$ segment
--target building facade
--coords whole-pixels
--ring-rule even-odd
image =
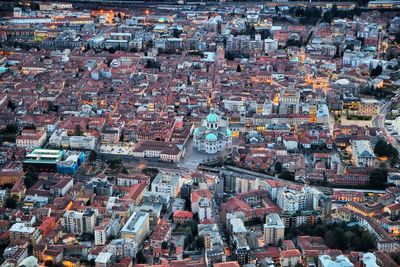
[[[194,130],[194,145],[196,150],[210,154],[214,154],[224,150],[230,148],[232,144],[232,135],[231,131],[228,127],[222,126],[219,118],[214,109],[211,109],[205,120],[203,121],[202,125]]]

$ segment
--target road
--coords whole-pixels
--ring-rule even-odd
[[[396,138],[393,137],[387,130],[384,124],[386,119],[386,116],[389,110],[389,108],[391,105],[392,101],[389,101],[382,106],[379,114],[373,118],[372,122],[374,126],[382,129],[387,137],[388,142],[391,144],[400,152],[400,145]]]

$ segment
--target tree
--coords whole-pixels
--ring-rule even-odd
[[[383,70],[381,65],[377,65],[374,69],[371,70],[370,75],[371,77],[375,77],[380,75],[382,73],[382,69]]]
[[[276,5],[275,8],[275,12],[278,13],[279,13],[280,9],[278,5]]]
[[[31,187],[37,182],[38,178],[38,174],[33,169],[29,169],[25,174],[24,180],[24,184],[26,188],[30,188]]]
[[[231,52],[225,52],[225,58],[230,61],[233,61],[235,57],[235,55]]]
[[[95,161],[97,157],[97,153],[95,151],[91,151],[90,155],[89,156],[89,160],[90,162],[94,162]]]
[[[168,249],[169,246],[168,241],[163,241],[161,245],[161,248],[164,249]]]
[[[294,174],[285,169],[284,169],[280,175],[279,174],[279,178],[292,181],[294,180]]]
[[[286,43],[287,48],[288,47],[290,46],[294,46],[301,47],[302,45],[302,44],[300,40],[292,39],[288,39]]]
[[[193,236],[192,232],[190,228],[186,228],[185,233],[186,238],[185,241],[185,247],[189,245],[193,240]]]
[[[79,124],[77,124],[75,125],[74,134],[77,136],[82,136],[83,134],[81,127]]]
[[[238,64],[236,70],[236,72],[241,72],[241,68],[240,64]]]
[[[114,54],[116,51],[117,50],[113,47],[108,48],[107,50],[110,54]]]
[[[400,44],[400,32],[398,32],[395,34],[395,38],[394,41],[396,44]]]
[[[8,197],[5,202],[5,206],[6,208],[15,209],[17,206],[17,202],[14,198],[10,197]]]
[[[139,264],[146,264],[147,262],[146,258],[144,256],[142,251],[140,249],[136,255],[136,262]]]
[[[198,233],[198,225],[196,221],[192,219],[190,222],[190,225],[189,223],[191,232],[195,237]]]
[[[333,4],[331,10],[331,11],[335,17],[337,15],[338,9],[337,4]]]
[[[282,171],[282,163],[278,161],[275,163],[275,170],[277,173],[281,173]]]
[[[179,30],[175,28],[173,30],[172,36],[175,38],[179,38],[181,33],[180,30]]]
[[[395,148],[390,144],[385,141],[385,140],[382,139],[378,141],[375,146],[374,151],[375,154],[380,157],[386,157],[392,160],[392,162],[396,162],[398,158],[399,154],[398,150]]]
[[[122,164],[122,160],[118,158],[117,159],[113,159],[108,161],[108,163],[111,169],[114,170],[118,168]]]
[[[7,108],[11,109],[11,111],[14,111],[16,107],[15,103],[11,100],[9,100],[7,104]]]
[[[8,124],[7,123],[5,130],[6,133],[17,133],[18,128],[16,124],[12,123]]]
[[[361,241],[360,243],[361,249],[359,250],[363,251],[367,251],[371,249],[375,248],[376,244],[374,236],[369,232],[368,231],[364,231],[361,236]]]
[[[121,171],[121,173],[125,174],[129,174],[129,172],[127,168],[125,167],[123,167]]]
[[[369,182],[371,186],[378,188],[384,188],[384,187],[387,182],[387,170],[382,168],[374,168],[369,175]]]

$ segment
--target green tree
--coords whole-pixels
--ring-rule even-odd
[[[136,260],[137,264],[146,264],[147,262],[146,258],[144,256],[142,251],[140,249],[136,255]]]
[[[285,169],[284,169],[279,176],[279,178],[287,180],[294,181],[294,174]]]
[[[5,206],[6,208],[15,209],[17,207],[17,203],[16,199],[12,198],[13,197],[8,197],[5,202]]]
[[[121,171],[121,173],[125,174],[129,174],[129,172],[127,168],[125,167],[123,167]]]
[[[275,170],[277,173],[281,173],[282,171],[282,163],[279,161],[278,160],[275,164]]]
[[[393,160],[391,161],[396,161],[398,158],[398,154],[399,154],[397,149],[393,147],[394,146],[383,140],[382,139],[378,141],[375,146],[374,151],[375,154],[380,157],[387,157],[391,159]]]
[[[374,168],[369,175],[369,182],[371,186],[378,188],[384,188],[386,183],[387,183],[387,170],[382,168]]]
[[[204,248],[204,237],[200,236],[199,236],[196,241],[196,243],[197,249]]]
[[[382,69],[383,70],[381,65],[377,65],[374,69],[371,70],[370,75],[371,77],[375,77],[380,75],[382,73]]]
[[[360,246],[361,244],[360,250],[363,251],[367,251],[371,249],[375,248],[376,244],[375,238],[370,232],[366,231],[364,231],[361,236],[361,241]]]
[[[168,241],[163,241],[161,245],[161,248],[164,249],[168,249],[169,246]]]
[[[230,61],[233,61],[235,57],[235,55],[231,52],[225,52],[225,58]]]
[[[94,162],[95,161],[97,157],[97,153],[95,151],[91,151],[90,155],[89,156],[89,160],[90,162]]]
[[[32,187],[37,181],[38,179],[38,174],[32,169],[28,169],[26,173],[25,172],[24,183],[25,187],[28,188]]]
[[[75,125],[74,134],[77,136],[82,136],[83,134],[81,127],[79,124],[77,124]]]
[[[172,36],[175,38],[179,38],[181,33],[181,31],[175,28],[173,30]]]
[[[396,44],[400,44],[400,32],[398,32],[395,34],[395,38],[394,41]]]
[[[12,123],[8,124],[7,123],[5,130],[6,133],[17,133],[18,128],[16,124]]]
[[[191,232],[195,237],[198,233],[198,225],[196,221],[192,219],[189,224]]]
[[[11,111],[14,111],[16,108],[16,104],[11,100],[9,100],[7,104],[7,108],[11,109]]]
[[[109,167],[113,170],[117,170],[115,169],[119,168],[122,163],[122,160],[119,158],[115,159],[113,159],[108,161]]]

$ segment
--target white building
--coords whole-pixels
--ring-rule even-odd
[[[265,53],[273,52],[277,50],[278,48],[278,42],[277,40],[273,40],[273,39],[268,38],[264,40],[264,45]]]
[[[266,217],[266,222],[264,225],[264,238],[265,244],[274,244],[276,245],[279,241],[284,239],[284,233],[285,227],[283,222],[277,213],[272,213],[272,214],[268,214]]]
[[[350,262],[349,258],[347,256],[341,255],[338,256],[334,259],[329,256],[329,255],[320,255],[318,258],[319,263],[318,265],[322,267],[354,267],[354,264]]]
[[[62,225],[64,228],[66,232],[74,234],[79,235],[83,234],[83,214],[82,212],[72,211],[66,211],[63,216],[62,221]]]
[[[45,131],[35,130],[30,130],[26,129],[21,132],[21,135],[17,136],[16,139],[16,145],[19,147],[27,148],[28,149],[32,149],[36,147],[40,147],[46,142],[47,136],[46,132]]]
[[[231,147],[232,143],[232,135],[231,130],[227,127],[221,125],[219,118],[214,109],[211,109],[209,114],[203,122],[202,125],[194,130],[194,145],[197,150],[203,152],[210,154],[213,154]]]
[[[49,139],[49,145],[52,147],[57,148],[61,147],[75,149],[94,150],[94,149],[96,145],[96,137],[90,136],[68,136],[68,131],[65,129],[59,129],[55,131],[54,132]]]
[[[113,254],[109,252],[100,252],[98,256],[96,257],[95,262],[95,267],[108,267],[112,265],[112,258]]]
[[[293,212],[307,210],[312,210],[316,209],[318,205],[318,201],[320,194],[317,190],[309,187],[305,187],[300,190],[296,190],[290,189],[286,187],[280,187],[277,192],[277,205],[282,208],[283,211],[289,212]]]
[[[98,213],[99,212],[95,209],[87,208],[83,214],[83,233],[91,233],[91,235],[94,231],[95,226],[96,224],[96,220]]]
[[[229,223],[229,229],[231,233],[232,236],[242,236],[246,237],[247,231],[242,218],[239,218],[234,216],[230,218]]]
[[[131,239],[123,240],[125,239],[113,239],[109,244],[106,251],[110,252],[119,259],[127,257],[135,257],[138,250],[138,245]]]
[[[145,212],[133,212],[133,213],[128,220],[121,230],[121,237],[126,240],[131,239],[137,244],[140,245],[149,233],[150,230],[149,225],[149,214]]]
[[[159,172],[153,181],[151,185],[151,191],[154,192],[158,192],[165,193],[171,196],[172,197],[177,197],[183,184],[183,181],[181,175],[174,173]]]
[[[360,167],[372,167],[375,165],[375,161],[376,157],[375,155],[371,144],[370,141],[364,140],[353,140],[352,143],[352,155],[355,166]]]
[[[210,200],[207,198],[202,198],[199,200],[198,207],[198,212],[199,220],[201,221],[205,219],[212,219],[212,209]]]
[[[107,227],[104,225],[100,225],[96,227],[95,226],[94,234],[95,244],[96,246],[101,245],[105,245],[107,241]]]
[[[10,241],[13,242],[19,240],[24,240],[30,242],[30,244],[34,245],[41,240],[41,235],[38,229],[34,227],[26,226],[25,223],[14,223],[9,230],[10,232]]]

